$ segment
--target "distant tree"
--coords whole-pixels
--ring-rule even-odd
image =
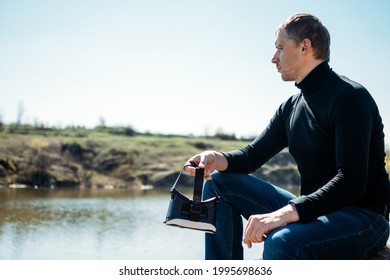
[[[220,127],[218,130],[217,128],[216,134],[215,132],[214,138],[217,138],[223,140],[237,140],[236,136],[234,135],[236,134],[228,134],[224,132]]]
[[[17,112],[16,125],[18,126],[22,124],[22,121],[24,113],[24,105],[22,101],[19,101],[18,104]]]
[[[106,122],[104,117],[103,116],[99,116],[99,127],[106,127]]]

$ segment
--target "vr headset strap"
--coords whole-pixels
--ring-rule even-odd
[[[204,169],[202,168],[196,168],[195,178],[194,183],[193,202],[196,203],[200,203],[202,198],[203,179],[204,175]]]

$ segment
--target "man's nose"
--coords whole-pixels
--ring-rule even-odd
[[[271,62],[275,64],[279,61],[278,60],[277,51],[272,58],[271,61]]]

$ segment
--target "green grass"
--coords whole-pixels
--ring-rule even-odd
[[[71,165],[78,168],[79,175],[93,173],[92,182],[117,179],[122,180],[129,177],[140,178],[144,176],[151,176],[157,172],[173,172],[179,170],[189,157],[208,149],[224,151],[233,150],[246,144],[250,141],[226,140],[221,140],[217,138],[143,134],[129,134],[130,129],[87,129],[83,128],[71,129],[37,129],[27,126],[6,128],[0,131],[0,160],[6,161],[10,159],[20,167],[18,175],[22,169],[27,170],[40,167],[35,163],[45,161],[47,166],[59,165],[64,167]],[[85,151],[82,161],[73,158],[62,152],[63,147],[67,145],[76,146]],[[97,170],[103,164],[111,161],[122,162],[113,170],[103,174]],[[2,180],[3,182],[17,182],[17,177],[11,176]],[[92,165],[94,170],[87,167]]]
[[[66,156],[61,153],[61,148],[66,144],[75,144],[87,150],[94,150],[95,155],[87,154],[87,160],[100,163],[111,159],[113,151],[125,152],[127,161],[110,174],[103,175],[95,171],[93,180],[99,180],[104,176],[112,176],[116,178],[122,178],[127,174],[134,176],[151,175],[159,171],[178,171],[188,158],[205,150],[230,151],[247,145],[251,140],[229,140],[212,137],[197,137],[170,135],[129,133],[132,129],[126,128],[87,129],[83,128],[59,129],[42,129],[29,126],[13,127],[0,127],[0,160],[12,159],[16,162],[26,162],[43,154],[51,159],[51,164],[57,163]],[[74,162],[82,170],[79,172],[89,172],[92,170],[84,170],[86,165],[79,162]],[[390,173],[390,151],[386,158],[386,169]]]

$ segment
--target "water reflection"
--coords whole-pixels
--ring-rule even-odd
[[[169,241],[170,231],[162,225],[169,197],[166,193],[150,193],[136,192],[129,190],[81,190],[77,189],[57,190],[43,190],[25,189],[19,190],[1,189],[0,194],[0,259],[149,259],[162,257],[171,258],[167,253],[159,254],[153,253],[147,248],[166,247],[159,244]],[[180,256],[182,252],[178,252],[171,257],[197,258],[196,254]]]
[[[204,234],[200,232],[167,226],[163,224],[169,201],[169,190],[144,192],[128,190],[107,190],[57,189],[52,190],[16,189],[0,189],[0,259],[149,259],[203,259],[204,243]],[[259,258],[261,253],[258,249],[248,252],[250,259]]]

